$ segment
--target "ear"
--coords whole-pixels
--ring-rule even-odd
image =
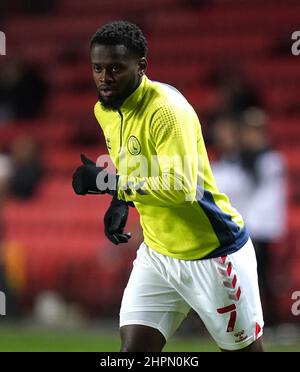
[[[142,77],[144,75],[148,65],[147,59],[144,57],[142,57],[139,62],[139,75]]]

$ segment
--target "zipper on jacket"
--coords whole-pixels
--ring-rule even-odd
[[[118,153],[122,152],[121,151],[122,145],[122,134],[123,122],[124,120],[123,115],[121,111],[122,110],[118,110],[118,112],[121,118],[120,129],[120,145]]]

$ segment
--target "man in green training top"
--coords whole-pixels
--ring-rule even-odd
[[[174,333],[191,308],[197,312],[220,349],[226,351],[262,351],[263,320],[257,280],[255,253],[242,217],[231,205],[227,197],[218,191],[212,174],[201,131],[201,127],[195,111],[181,93],[169,85],[149,80],[145,74],[147,66],[147,42],[141,30],[132,23],[121,21],[105,25],[94,34],[91,41],[91,62],[99,99],[94,108],[95,114],[105,137],[109,154],[117,170],[115,175],[82,156],[82,164],[73,175],[73,188],[77,194],[108,193],[112,195],[112,202],[105,216],[105,234],[115,244],[128,242],[131,234],[123,232],[128,214],[128,205],[134,205],[139,214],[145,240],[138,249],[132,272],[123,296],[120,313],[121,351],[161,351],[169,337]]]

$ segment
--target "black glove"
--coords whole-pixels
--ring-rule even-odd
[[[105,215],[104,219],[105,233],[106,237],[113,243],[117,245],[120,243],[127,243],[131,237],[131,232],[126,233],[125,234],[123,230],[126,224],[128,216],[128,206],[126,202],[118,199],[115,195],[112,200],[111,204]]]
[[[76,194],[80,195],[91,194],[102,194],[107,193],[113,195],[116,193],[115,187],[108,187],[107,184],[109,179],[115,181],[113,186],[116,186],[117,176],[108,173],[105,168],[100,167],[95,164],[92,160],[88,159],[85,155],[81,154],[81,160],[83,164],[77,168],[73,176],[72,186]],[[103,175],[103,179],[105,183],[102,188],[98,188],[99,184],[97,186],[97,177],[100,172],[104,172]]]

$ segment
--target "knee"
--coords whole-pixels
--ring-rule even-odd
[[[132,342],[126,342],[125,340],[125,342],[121,344],[121,348],[120,351],[123,352],[161,352],[163,347],[164,346],[158,343],[150,343],[146,341],[144,342],[136,342],[138,343]]]
[[[140,352],[145,351],[147,350],[142,349],[136,345],[130,344],[124,344],[126,345],[121,345],[120,353],[121,352]]]
[[[127,326],[121,327],[121,352],[160,352],[163,348],[165,344],[165,340],[163,335],[157,330],[153,328],[145,326],[137,325],[131,325]]]
[[[122,337],[121,341],[121,346],[120,351],[123,352],[132,352],[145,351],[143,350],[139,350],[141,347],[142,346],[137,344],[137,343],[130,339],[126,337]]]
[[[133,352],[136,350],[131,349],[130,346],[125,345],[121,345],[120,353],[121,352]]]

